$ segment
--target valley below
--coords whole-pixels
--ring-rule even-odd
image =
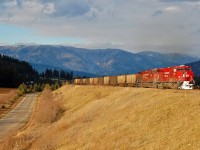
[[[26,128],[8,136],[2,139],[0,146],[6,149],[16,148],[16,142],[19,148],[24,149],[196,149],[200,147],[199,135],[200,125],[200,120],[199,116],[200,110],[200,90],[185,90],[163,89],[140,88],[124,87],[90,86],[65,85],[61,88],[53,92],[45,90],[39,98],[34,112]]]

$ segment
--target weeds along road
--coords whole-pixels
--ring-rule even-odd
[[[39,94],[35,93],[34,94],[30,94],[26,95],[20,103],[7,114],[4,117],[0,119],[0,137],[12,130],[16,130],[17,129],[21,126],[25,124],[28,120],[31,114],[33,106],[36,101],[36,96]]]

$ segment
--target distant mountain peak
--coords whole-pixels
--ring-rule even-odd
[[[94,49],[94,50],[82,48],[77,48],[68,46],[56,45],[17,45],[13,46],[0,46],[0,53],[18,58],[18,59],[27,61],[33,64],[38,64],[36,69],[39,69],[39,65],[57,67],[64,69],[74,70],[92,73],[92,74],[109,75],[123,74],[132,73],[136,73],[143,70],[154,68],[164,67],[176,65],[184,64],[200,60],[200,58],[185,54],[171,53],[166,54],[152,51],[147,51],[135,53],[129,52],[119,49]]]

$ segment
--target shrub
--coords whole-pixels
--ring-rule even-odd
[[[60,89],[60,84],[56,81],[55,83],[51,85],[51,90],[53,91],[58,89],[59,87]]]
[[[43,83],[42,85],[39,83],[36,84],[35,83],[33,88],[35,92],[39,92],[43,91],[44,87],[45,87]]]
[[[18,88],[18,95],[21,96],[26,93],[27,93],[27,86],[23,83],[24,84],[20,84],[20,86]]]

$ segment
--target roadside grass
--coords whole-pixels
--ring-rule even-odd
[[[8,111],[12,108],[15,103],[20,100],[18,96],[17,95],[17,89],[1,88],[0,89],[0,118]]]
[[[52,93],[49,89],[45,89],[38,101],[37,107],[38,107],[37,111],[35,112],[34,123],[41,124],[46,124],[50,123],[50,124],[56,121],[60,118],[64,111],[62,107],[59,103],[59,100],[54,100]]]
[[[0,88],[0,103],[1,105],[10,103],[15,97],[17,94],[17,89],[10,89],[4,88]]]
[[[12,132],[7,135],[1,140],[0,145],[1,149],[3,150],[22,149],[29,149],[37,138],[41,136],[48,130],[49,126],[50,126],[61,117],[64,112],[64,110],[60,102],[58,102],[63,100],[58,99],[54,100],[54,98],[50,89],[46,88],[38,98],[36,106],[32,116],[31,117],[26,128],[20,131],[16,131],[12,133]]]

